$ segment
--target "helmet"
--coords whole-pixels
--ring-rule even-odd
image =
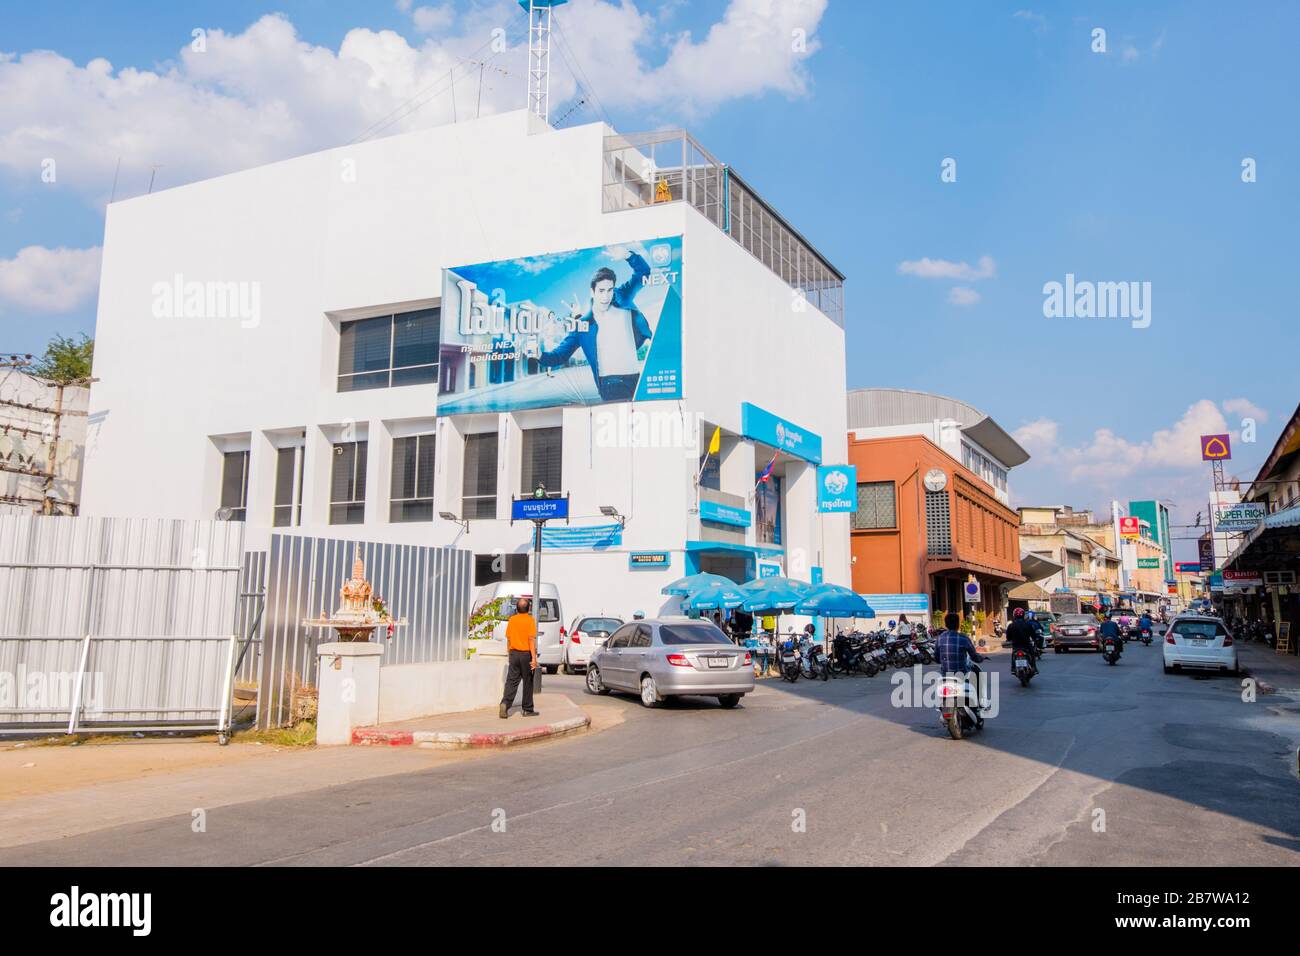
[[[1025,612],[1023,608],[1015,608],[1013,616],[1017,618],[1021,618],[1025,616]]]
[[[633,615],[633,620],[644,620],[645,616],[644,612],[640,610],[636,610]]]

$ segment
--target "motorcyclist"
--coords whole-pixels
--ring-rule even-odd
[[[1148,611],[1143,611],[1138,623],[1139,634],[1153,632],[1153,621]]]
[[[1100,625],[1099,634],[1103,649],[1107,638],[1113,638],[1116,649],[1116,655],[1121,654],[1124,644],[1118,623],[1113,618],[1109,617]]]
[[[1012,651],[1011,666],[1012,675],[1014,676],[1015,651],[1019,650],[1025,651],[1033,665],[1037,667],[1038,652],[1035,631],[1025,617],[1025,611],[1021,608],[1016,608],[1013,614],[1013,620],[1006,632],[1006,638],[1010,643]]]
[[[936,651],[943,674],[961,676],[969,673],[969,682],[977,687],[980,670],[976,665],[985,660],[985,656],[979,654],[969,637],[959,631],[961,619],[958,614],[950,612],[944,616],[945,630],[939,636],[936,642]],[[983,725],[983,718],[978,708],[975,708],[979,727]]]

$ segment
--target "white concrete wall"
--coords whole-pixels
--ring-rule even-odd
[[[502,657],[486,659],[383,666],[379,668],[378,723],[387,723],[419,717],[470,711],[499,704],[502,696],[507,665]]]
[[[600,211],[603,125],[539,131],[522,111],[340,148],[114,204],[108,209],[91,412],[102,424],[85,472],[84,513],[210,517],[218,504],[219,448],[227,443],[253,448],[248,542],[258,548],[270,534],[274,436],[306,432],[302,533],[471,548],[476,553],[530,551],[530,527],[501,518],[472,521],[469,533],[449,521],[388,523],[391,438],[436,429],[435,511],[461,512],[463,435],[489,429],[500,434],[497,514],[508,517],[509,496],[519,491],[519,429],[562,422],[565,432],[563,471],[575,525],[601,523],[600,505],[612,505],[628,518],[622,550],[603,554],[545,553],[543,577],[561,586],[564,620],[578,613],[670,610],[658,589],[684,572],[684,541],[700,538],[693,483],[700,447],[638,447],[594,440],[600,426],[630,407],[613,405],[431,420],[436,406],[436,384],[346,393],[336,391],[338,321],[438,303],[443,267],[683,233],[683,402],[640,402],[639,412],[707,420],[738,433],[741,403],[747,400],[822,436],[825,464],[847,460],[844,332],[810,306],[799,312],[790,287],[683,202],[608,214]],[[849,584],[848,516],[815,514],[815,481],[791,460],[786,487],[787,570],[802,574],[820,564],[828,581]],[[154,285],[180,274],[187,281],[254,281],[261,293],[258,318],[156,318]],[[328,526],[330,442],[350,436],[370,441],[365,525]],[[628,571],[629,550],[670,551],[669,569]],[[737,494],[753,489],[748,467],[732,469]],[[748,463],[748,443],[735,461]]]

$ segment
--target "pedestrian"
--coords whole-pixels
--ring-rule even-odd
[[[535,622],[530,612],[530,600],[520,597],[516,605],[516,612],[507,620],[506,633],[508,652],[508,664],[503,697],[499,709],[499,718],[506,719],[521,681],[523,686],[522,709],[523,716],[537,716],[538,712],[534,709],[533,676],[537,666],[537,631]]]

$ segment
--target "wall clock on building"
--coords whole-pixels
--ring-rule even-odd
[[[926,473],[923,480],[926,489],[933,492],[937,492],[941,491],[946,487],[947,481],[947,475],[943,470],[936,468],[932,468]]]

